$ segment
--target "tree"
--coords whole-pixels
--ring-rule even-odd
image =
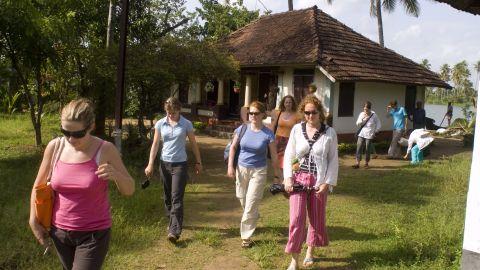
[[[442,80],[448,83],[450,80],[451,82],[451,69],[449,65],[448,64],[444,64],[440,67],[440,71],[439,75]],[[440,94],[440,100],[444,101],[443,100],[446,95],[446,93],[447,89],[441,89]]]
[[[246,25],[259,17],[259,11],[250,11],[243,6],[243,0],[239,0],[232,4],[228,3],[224,5],[220,4],[217,0],[199,0],[201,7],[196,9],[198,15],[197,24],[199,20],[205,21],[203,25],[198,27],[199,31],[198,35],[200,39],[204,38],[214,40],[218,40],[225,37],[232,32]]]
[[[452,73],[451,77],[454,85],[454,98],[456,102],[464,102],[468,101],[472,97],[474,92],[473,85],[469,78],[471,74],[468,68],[468,63],[464,60],[454,65],[452,69]]]
[[[379,38],[379,42],[382,47],[384,47],[383,22],[382,19],[382,9],[390,13],[394,11],[398,1],[396,0],[370,0],[370,15],[377,18],[378,32]],[[418,17],[420,10],[419,4],[417,0],[399,0],[404,7],[407,14],[413,16]],[[334,0],[327,0],[330,5]]]

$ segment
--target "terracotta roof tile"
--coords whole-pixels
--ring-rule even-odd
[[[262,17],[230,35],[223,44],[235,57],[243,67],[252,66],[292,64],[319,64],[338,81],[373,81],[443,87],[450,88],[450,86],[441,80],[437,74],[389,49],[384,48],[353,30],[314,6],[311,8],[281,13]]]

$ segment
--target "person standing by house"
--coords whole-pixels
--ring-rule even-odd
[[[264,188],[267,179],[267,149],[269,149],[271,154],[272,165],[274,169],[276,182],[280,174],[276,150],[275,139],[272,131],[263,124],[262,120],[266,118],[266,108],[264,104],[258,101],[254,101],[250,104],[248,113],[250,121],[247,125],[246,130],[238,145],[239,135],[241,132],[243,125],[235,130],[229,153],[227,175],[231,178],[236,178],[236,197],[238,198],[243,209],[243,213],[240,225],[240,233],[242,241],[241,246],[246,248],[250,247],[252,243],[251,238],[255,230],[259,216],[259,205],[263,196]],[[240,150],[238,160],[238,164],[234,164],[236,148],[239,144]]]
[[[50,185],[54,193],[54,200],[49,234],[57,251],[58,256],[64,269],[100,269],[103,263],[108,250],[110,240],[112,220],[108,195],[109,180],[113,182],[122,195],[131,196],[135,191],[134,181],[123,164],[120,154],[113,144],[91,135],[95,127],[95,118],[93,105],[89,100],[82,98],[71,101],[62,109],[60,130],[65,136],[51,140],[46,148],[34,185],[32,195],[29,224],[36,238],[41,244],[46,245],[48,232],[38,221],[35,214],[35,187],[41,184],[46,184],[48,176],[51,172]]]
[[[425,129],[426,125],[426,113],[423,107],[423,103],[421,101],[417,101],[415,110],[409,115],[409,119],[413,122],[413,129]]]
[[[408,146],[407,151],[403,159],[408,159],[408,154],[411,153],[411,164],[414,165],[420,164],[423,160],[423,151],[434,139],[429,132],[422,128],[413,130],[409,137],[408,142]]]
[[[321,102],[322,100],[322,99],[317,91],[317,86],[313,83],[311,83],[308,87],[308,93],[309,95],[313,95],[319,99]]]
[[[403,135],[405,134],[408,122],[407,113],[403,107],[398,107],[396,99],[395,101],[391,101],[387,107],[387,113],[388,113],[387,117],[393,117],[393,125],[392,140],[388,150],[387,158],[392,159],[401,158],[401,150],[398,142]]]
[[[452,102],[448,102],[447,109],[447,111],[444,117],[445,118],[447,119],[448,126],[452,125],[451,124],[451,120],[453,116],[453,109]]]
[[[285,252],[291,254],[292,259],[288,270],[298,269],[298,258],[304,241],[306,240],[308,247],[303,264],[306,268],[314,264],[313,252],[315,247],[327,246],[329,242],[326,227],[326,213],[327,191],[337,184],[338,168],[339,168],[337,134],[333,128],[325,125],[325,111],[321,101],[312,94],[303,99],[299,107],[299,112],[304,115],[305,121],[295,125],[292,129],[285,153],[284,160],[284,180],[285,190],[290,193],[289,202],[289,236]],[[305,191],[293,192],[293,184],[299,184],[305,187]],[[292,162],[299,160],[299,170],[293,171],[297,166],[293,166]],[[308,233],[305,229],[307,213],[309,218]]]
[[[273,116],[271,128],[274,133],[276,142],[278,162],[281,169],[283,169],[284,152],[287,145],[291,130],[295,124],[301,121],[301,119],[297,112],[297,106],[293,96],[289,95],[283,97],[280,103],[280,111]],[[282,179],[284,177],[279,177]]]
[[[356,164],[352,167],[358,170],[362,157],[362,153],[365,148],[365,167],[368,168],[369,167],[371,143],[376,133],[381,129],[381,123],[375,112],[371,110],[372,105],[370,101],[366,101],[364,105],[363,111],[359,115],[356,124],[360,129],[357,137]]]
[[[177,241],[182,233],[183,223],[184,204],[183,200],[188,177],[188,172],[186,146],[186,142],[187,136],[191,144],[196,161],[195,166],[195,171],[198,175],[203,169],[200,153],[193,130],[193,124],[188,120],[180,115],[181,107],[180,101],[174,97],[170,97],[165,101],[164,108],[167,114],[155,124],[155,131],[153,141],[150,152],[148,165],[145,169],[145,173],[147,177],[151,177],[154,171],[155,157],[156,159],[161,139],[163,143],[160,161],[160,173],[163,180],[164,198],[167,219],[169,220],[167,239],[173,243]]]

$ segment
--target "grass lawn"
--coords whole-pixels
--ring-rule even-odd
[[[426,161],[423,166],[415,167],[407,165],[356,170],[344,165],[340,168],[338,185],[328,199],[328,215],[327,220],[330,244],[326,249],[317,249],[315,254],[318,259],[312,269],[458,269],[460,261],[466,196],[471,157],[471,151],[440,160]],[[161,185],[155,180],[147,190],[141,190],[142,172],[148,156],[148,145],[133,146],[125,141],[124,161],[137,183],[136,193],[130,198],[121,197],[112,185],[110,189],[113,221],[112,240],[104,269],[286,269],[290,258],[283,253],[288,234],[288,203],[281,195],[271,196],[266,189],[260,211],[261,215],[259,226],[254,236],[255,247],[245,250],[241,249],[238,229],[241,212],[239,204],[234,195],[234,183],[225,177],[225,167],[222,160],[223,150],[226,140],[199,136],[199,142],[206,169],[202,176],[192,176],[186,192],[185,229],[177,246],[166,242],[166,221],[163,210]],[[34,133],[27,115],[8,116],[0,115],[0,209],[0,240],[2,244],[0,251],[0,269],[58,269],[61,265],[53,252],[42,257],[43,249],[36,242],[28,226],[30,190],[41,160],[42,151],[34,146]],[[46,144],[58,132],[59,118],[46,116],[43,123],[43,139]],[[352,157],[344,156],[343,161]]]

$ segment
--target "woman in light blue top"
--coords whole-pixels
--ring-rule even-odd
[[[169,219],[168,234],[167,239],[172,242],[176,242],[180,236],[182,231],[183,217],[183,200],[185,188],[188,179],[187,168],[186,137],[191,142],[194,155],[196,159],[195,168],[197,174],[202,171],[202,164],[199,150],[193,130],[193,126],[191,122],[180,115],[181,103],[175,97],[171,97],[166,101],[164,106],[167,116],[159,120],[155,125],[155,132],[149,158],[149,162],[145,170],[145,174],[149,177],[153,174],[155,158],[157,154],[161,137],[163,144],[160,162],[160,172],[163,180],[165,205],[167,218]]]
[[[228,177],[233,178],[236,176],[236,195],[244,211],[242,217],[240,227],[240,232],[242,240],[242,247],[251,247],[251,237],[254,233],[259,216],[258,210],[260,202],[263,196],[264,187],[267,176],[267,149],[270,150],[272,163],[275,171],[275,182],[279,181],[278,177],[280,173],[277,158],[275,139],[272,131],[264,125],[262,121],[266,115],[266,108],[264,104],[255,100],[250,104],[248,113],[250,122],[244,125],[247,125],[246,130],[239,143],[240,151],[238,159],[238,164],[235,168],[234,161],[237,144],[243,125],[238,128],[235,131],[229,154],[228,167]]]

